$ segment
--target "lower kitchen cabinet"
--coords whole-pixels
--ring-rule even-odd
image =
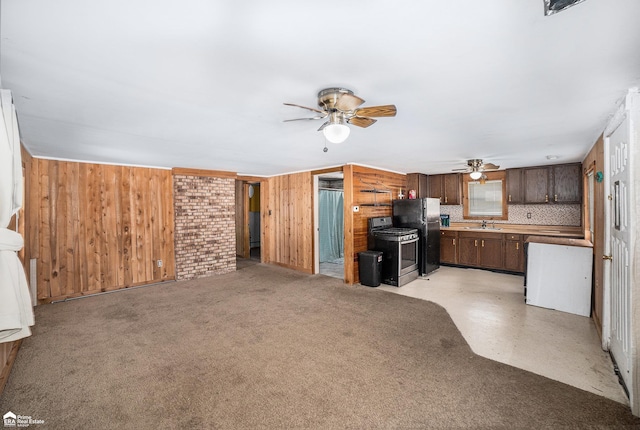
[[[471,266],[475,267],[479,266],[478,261],[478,241],[477,237],[464,237],[459,237],[458,258],[458,264],[467,266]]]
[[[524,243],[522,235],[516,234],[507,234],[505,239],[505,260],[504,262],[505,270],[516,272],[524,272],[525,261],[524,252]]]
[[[479,266],[484,268],[503,269],[504,267],[504,255],[502,235],[498,234],[501,237],[495,238],[480,238],[479,255]]]
[[[459,253],[458,264],[485,268],[500,269],[504,269],[503,246],[503,234],[498,233],[459,232]]]
[[[523,236],[518,234],[508,234],[479,231],[455,231],[441,230],[440,262],[446,264],[506,271],[520,273],[524,273],[524,261]]]
[[[457,232],[451,231],[447,231],[441,230],[440,247],[440,263],[456,264],[458,263],[457,258]]]

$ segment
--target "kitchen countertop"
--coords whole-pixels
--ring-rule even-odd
[[[520,225],[508,224],[496,224],[494,229],[492,223],[487,223],[490,225],[483,229],[480,224],[472,223],[452,223],[451,227],[440,227],[441,231],[477,232],[515,234],[531,235],[538,236],[563,237],[568,238],[583,239],[584,235],[581,227],[563,226]]]
[[[587,247],[593,247],[593,244],[589,241],[584,239],[564,237],[556,237],[534,236],[529,236],[526,240],[527,243],[536,243],[558,245],[572,246]]]

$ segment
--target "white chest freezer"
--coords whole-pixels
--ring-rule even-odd
[[[589,317],[591,310],[593,252],[591,243],[585,240],[564,238],[554,238],[533,236],[527,239],[526,250],[527,255],[526,278],[526,303],[532,305]]]

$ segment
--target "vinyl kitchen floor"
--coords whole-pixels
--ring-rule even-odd
[[[320,269],[319,273],[324,275],[341,279],[344,279],[344,263],[322,262],[320,265]]]
[[[427,277],[418,279],[400,288],[382,284],[378,289],[435,302],[446,309],[474,352],[488,358],[542,375],[625,404],[628,400],[613,371],[613,365],[608,353],[601,349],[601,343],[594,324],[590,318],[524,304],[523,287],[523,277],[475,269],[442,267]]]

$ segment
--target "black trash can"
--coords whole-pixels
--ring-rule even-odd
[[[373,287],[378,287],[381,282],[381,269],[383,256],[383,252],[379,251],[363,251],[358,254],[359,258],[359,273],[360,283],[363,285]]]

